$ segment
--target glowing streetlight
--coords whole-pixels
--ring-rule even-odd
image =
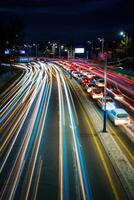
[[[119,33],[121,37],[122,36],[125,40],[126,45],[125,43],[126,46],[126,53],[127,55],[128,42],[128,33],[124,31],[122,31]]]
[[[121,30],[120,35],[123,36],[124,34],[123,30],[122,32]]]
[[[102,44],[101,52],[103,53],[104,51],[104,38],[98,38],[98,39]]]
[[[38,56],[38,48],[39,44],[35,44],[34,42],[33,46],[35,46],[36,50],[36,59]]]
[[[90,51],[90,55],[92,58],[93,48],[93,42],[89,40],[86,42],[90,45],[91,49]],[[87,60],[88,58],[88,50],[87,52]]]

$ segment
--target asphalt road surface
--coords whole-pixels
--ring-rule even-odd
[[[24,72],[1,93],[2,100],[1,103],[1,134],[0,138],[2,144],[0,148],[1,156],[0,170],[1,174],[1,187],[0,199],[4,200],[15,199],[47,199],[51,200],[62,199],[93,199],[97,200],[102,199],[110,200],[117,199],[128,199],[128,196],[105,151],[103,146],[98,137],[91,121],[78,96],[75,91],[75,85],[71,81],[68,75],[66,75],[61,67],[55,63],[49,62],[34,62],[30,64],[16,64],[16,70],[21,68]],[[118,144],[133,166],[133,144],[126,136],[122,136],[121,130],[115,127],[109,122],[108,122],[115,133],[119,135]],[[98,115],[103,115],[98,108]],[[88,97],[89,101],[92,100]]]

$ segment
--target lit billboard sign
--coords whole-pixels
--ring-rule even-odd
[[[26,53],[25,50],[19,50],[20,55],[21,54],[25,54]]]
[[[10,50],[8,49],[7,49],[3,52],[7,55],[11,54],[10,53]]]
[[[75,53],[79,53],[77,54],[81,53],[84,53],[84,48],[75,48]]]

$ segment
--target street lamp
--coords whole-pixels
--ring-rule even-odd
[[[119,33],[121,37],[122,36],[124,39],[125,37],[125,41],[126,45],[125,43],[126,47],[126,53],[127,55],[128,42],[128,33],[124,31],[122,31]]]
[[[29,57],[31,57],[31,50],[32,46],[30,45],[28,45],[29,51]]]
[[[24,44],[24,48],[25,46],[27,50],[27,58],[29,62],[29,52],[28,51],[29,45]]]
[[[104,38],[98,38],[98,39],[102,44],[102,49],[101,50],[102,56],[104,59],[104,104],[103,119],[103,132],[107,132],[106,126],[107,116],[106,108],[106,104],[107,90],[106,91],[107,85],[107,55],[108,54],[104,53]]]
[[[33,46],[35,46],[36,50],[36,59],[38,56],[38,48],[39,44],[35,44],[34,42]]]
[[[121,36],[125,34],[124,33],[122,30],[120,33]]]
[[[98,39],[102,44],[101,52],[103,53],[104,51],[104,38],[98,38]]]
[[[59,43],[59,59],[61,56],[61,50],[65,49],[64,48],[64,45],[60,45]]]
[[[55,50],[57,47],[57,43],[53,42],[52,45],[53,59],[55,56]],[[59,47],[59,49],[60,49],[60,48]],[[59,53],[60,53],[60,52],[59,51]]]
[[[89,43],[91,47],[91,50],[90,55],[92,59],[93,46],[93,42],[91,41],[87,41],[88,45]],[[88,58],[88,50],[87,52],[87,60]]]

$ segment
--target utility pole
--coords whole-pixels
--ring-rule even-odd
[[[52,46],[53,58],[55,57],[55,43],[53,43]]]
[[[103,132],[107,132],[106,124],[107,120],[107,116],[106,105],[107,89],[106,91],[107,85],[107,54],[104,53],[104,38],[98,38],[98,39],[101,43],[102,44],[101,49],[102,56],[104,59],[104,98],[103,96],[104,100],[104,104],[103,119]]]
[[[38,56],[38,48],[39,44],[35,44],[34,42],[33,46],[35,46],[35,52],[36,50],[35,55],[36,53],[36,59]]]
[[[103,120],[103,132],[107,132],[106,126],[107,116],[106,108],[106,104],[107,90],[106,91],[107,85],[107,55],[106,53],[104,60],[105,58],[104,63],[104,111],[103,115],[104,113]]]
[[[61,56],[61,47],[59,43],[59,59]]]
[[[25,44],[24,43],[24,47],[26,47],[27,53],[27,59],[29,62],[29,45]]]
[[[87,55],[86,58],[87,56],[87,61],[88,59],[88,51],[86,51]]]

